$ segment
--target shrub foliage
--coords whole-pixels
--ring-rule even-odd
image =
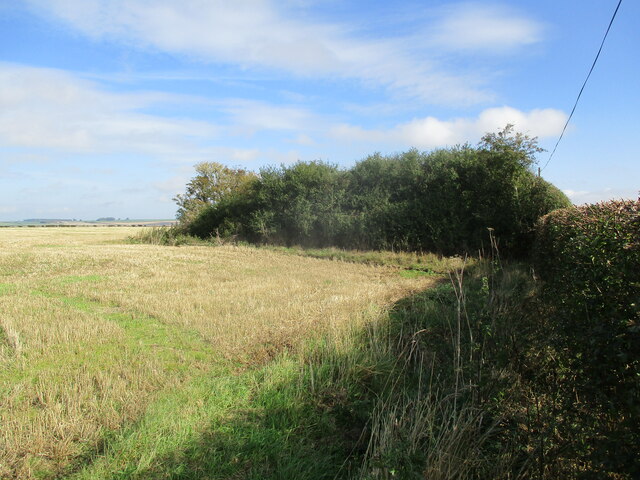
[[[566,434],[570,432],[571,417],[580,415],[580,429],[570,433],[584,441],[582,454],[603,471],[640,475],[640,366],[640,200],[634,201],[615,201],[555,211],[540,219],[535,249],[535,269],[541,280],[541,297],[548,310],[548,338],[557,355],[557,364],[570,374],[558,376],[557,388],[564,391],[562,409],[566,414]]]
[[[241,188],[227,189],[212,201],[201,201],[193,215],[182,214],[183,228],[190,234],[202,237],[217,236],[232,237],[253,242],[314,247],[335,246],[347,248],[434,251],[444,254],[475,252],[488,244],[487,228],[492,228],[504,251],[520,253],[530,245],[536,219],[554,209],[571,205],[565,195],[531,171],[538,148],[535,139],[516,133],[509,126],[497,134],[487,134],[476,148],[468,145],[426,152],[411,151],[391,156],[371,155],[347,170],[320,161],[300,162],[287,166],[262,168],[257,177],[243,183]],[[200,183],[197,176],[189,185],[196,186]],[[249,178],[242,171],[242,179]]]

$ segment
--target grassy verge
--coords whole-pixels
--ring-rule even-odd
[[[345,457],[344,444],[338,440],[341,434],[328,418],[318,416],[313,404],[299,390],[299,362],[281,359],[270,366],[240,373],[218,371],[213,375],[200,377],[185,388],[165,395],[151,406],[141,420],[109,440],[102,453],[69,478],[85,479],[126,478],[222,479],[231,478],[293,478],[308,479],[333,478]]]

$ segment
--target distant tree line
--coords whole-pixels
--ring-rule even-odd
[[[197,175],[188,183],[186,193],[177,196],[179,227],[183,232],[203,238],[215,236],[251,242],[314,247],[334,246],[343,248],[435,251],[444,254],[475,252],[488,245],[488,229],[492,229],[503,250],[518,254],[528,250],[532,242],[535,223],[539,217],[555,209],[571,205],[568,199],[560,190],[531,171],[539,148],[536,139],[513,131],[512,125],[503,130],[485,135],[477,146],[465,145],[425,152],[414,150],[388,156],[373,154],[348,169],[320,161],[304,162],[261,169],[258,174],[209,162],[196,165]]]

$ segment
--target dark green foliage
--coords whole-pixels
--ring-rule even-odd
[[[200,238],[196,238],[188,235],[183,226],[179,225],[172,225],[174,226],[154,227],[142,230],[134,236],[129,237],[129,240],[133,243],[143,243],[159,245],[176,246],[194,244],[200,244],[204,243]]]
[[[426,154],[422,154],[415,150],[411,150],[403,154],[387,157],[375,154],[357,163],[349,172],[349,207],[353,221],[351,226],[350,247],[384,249],[419,250],[419,242],[416,234],[422,227],[416,208],[420,201],[419,194],[419,186],[423,176],[423,165],[426,159]]]
[[[250,236],[250,232],[246,227],[249,216],[255,209],[255,193],[256,183],[247,188],[243,191],[230,194],[215,204],[206,206],[200,209],[198,213],[191,221],[184,224],[187,233],[205,239],[217,238],[234,239],[239,237],[254,240]]]
[[[426,229],[421,243],[427,247],[449,254],[463,251],[472,252],[489,247],[487,228],[492,228],[496,237],[500,240],[502,252],[525,254],[531,243],[531,232],[539,216],[552,210],[570,205],[566,196],[546,181],[536,176],[526,168],[519,152],[466,147],[434,152],[425,168],[426,172],[420,207]]]
[[[313,247],[336,246],[345,248],[435,251],[444,254],[475,252],[488,246],[488,229],[493,229],[504,253],[524,254],[531,245],[533,227],[540,216],[554,209],[571,205],[565,195],[529,170],[538,148],[535,140],[521,134],[513,134],[510,126],[497,134],[487,134],[477,147],[464,146],[424,153],[414,150],[387,157],[376,154],[364,159],[347,171],[319,161],[262,169],[257,180],[251,179],[198,212],[185,223],[189,233],[204,238],[211,236],[231,237],[253,242]]]
[[[612,201],[604,203],[560,210],[543,217],[539,223],[535,251],[535,268],[542,281],[542,299],[548,310],[548,339],[557,352],[559,362],[570,373],[559,378],[558,388],[564,390],[562,409],[583,415],[579,431],[571,431],[584,442],[582,453],[592,464],[604,471],[610,471],[636,478],[640,473],[640,330],[640,201]]]
[[[252,234],[259,237],[264,242],[292,245],[320,246],[335,243],[342,244],[346,221],[342,207],[346,193],[346,175],[335,166],[318,161],[312,162],[298,162],[289,167],[271,168],[261,169],[260,180],[255,192],[256,210],[252,213],[249,225]]]

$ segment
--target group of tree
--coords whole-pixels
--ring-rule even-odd
[[[513,131],[512,125],[503,130],[485,135],[477,146],[465,145],[425,152],[414,150],[388,156],[373,154],[348,169],[320,161],[300,162],[290,165],[264,167],[257,173],[226,167],[217,163],[203,163],[196,166],[197,175],[188,183],[186,194],[176,196],[180,226],[186,233],[205,238],[213,236],[228,237],[251,242],[317,247],[332,246],[346,248],[436,251],[445,254],[475,252],[487,245],[488,230],[492,229],[504,249],[516,253],[529,248],[535,223],[539,217],[557,208],[568,206],[570,202],[562,192],[532,171],[539,148],[536,139]]]

